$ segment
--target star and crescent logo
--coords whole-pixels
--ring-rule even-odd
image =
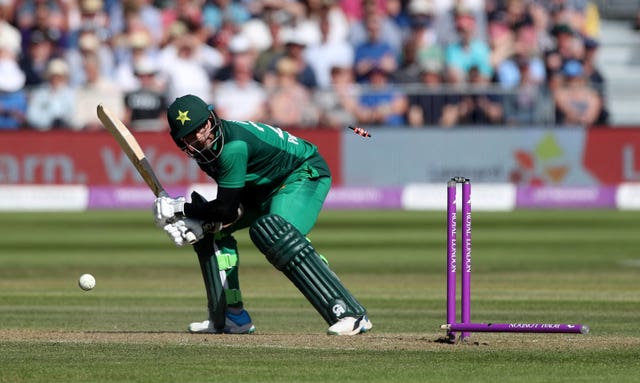
[[[183,112],[184,111],[178,110],[178,117],[175,119],[181,121],[181,122],[184,127],[185,122],[191,120],[188,116],[188,110]]]

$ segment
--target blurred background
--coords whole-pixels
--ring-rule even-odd
[[[0,210],[74,210],[148,207],[152,195],[97,119],[96,106],[102,102],[132,128],[165,186],[173,195],[185,195],[192,189],[216,188],[190,161],[175,149],[167,134],[166,106],[181,94],[194,93],[213,105],[223,119],[269,122],[317,144],[329,163],[335,178],[327,204],[328,208],[437,209],[444,208],[444,183],[452,176],[465,175],[481,185],[473,190],[476,208],[492,210],[557,207],[639,209],[640,152],[640,1],[634,0],[187,0],[0,0]],[[374,137],[367,139],[353,134],[346,126],[365,127]]]

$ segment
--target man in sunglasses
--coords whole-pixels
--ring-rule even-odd
[[[312,143],[296,137],[277,127],[258,122],[222,120],[218,117],[212,105],[193,95],[178,97],[169,107],[167,114],[171,136],[180,149],[195,160],[201,169],[218,184],[216,200],[207,201],[196,193],[192,194],[190,203],[184,198],[159,197],[154,204],[155,222],[167,232],[176,245],[193,244],[200,261],[208,297],[209,319],[189,325],[189,331],[196,333],[251,333],[255,331],[250,316],[243,307],[238,278],[238,251],[233,232],[248,227],[251,239],[269,262],[289,278],[330,326],[327,333],[331,335],[354,335],[368,331],[372,328],[365,309],[346,288],[305,237],[314,225],[330,188],[331,176],[328,166]],[[220,307],[225,308],[226,321],[220,321]]]

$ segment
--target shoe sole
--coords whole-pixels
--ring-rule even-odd
[[[329,335],[338,336],[350,336],[362,334],[367,332],[372,329],[373,326],[372,326],[371,322],[367,321],[368,322],[364,323],[358,328],[350,332],[344,332],[342,333],[334,331],[327,331],[328,336]]]
[[[204,329],[206,330],[196,330],[188,329],[188,332],[192,334],[218,334],[222,333],[214,330]]]
[[[337,336],[348,336],[357,335],[365,333],[369,331],[370,330],[364,327],[362,327],[360,328],[355,330],[351,332],[345,333],[336,332],[330,331],[327,332],[328,335]]]
[[[228,334],[240,334],[238,335],[247,334],[252,334],[254,333],[256,329],[252,324],[250,328],[246,330],[236,331],[228,330],[228,332],[225,328],[225,333]]]
[[[229,334],[251,334],[255,333],[256,329],[255,326],[251,325],[252,326],[248,329],[239,331],[234,331],[227,329],[221,332],[217,331],[214,329],[210,329],[194,330],[190,328],[188,330],[189,333],[196,334],[222,334],[220,333]]]

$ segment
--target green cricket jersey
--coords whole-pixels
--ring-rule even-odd
[[[248,121],[237,121],[221,120],[224,142],[223,148],[218,159],[209,165],[201,165],[202,169],[217,182],[219,186],[229,188],[244,188],[246,193],[256,192],[255,198],[263,198],[278,190],[286,179],[306,163],[314,167],[319,176],[329,176],[329,170],[319,154],[316,146],[308,141],[298,138],[279,128],[267,124]]]

